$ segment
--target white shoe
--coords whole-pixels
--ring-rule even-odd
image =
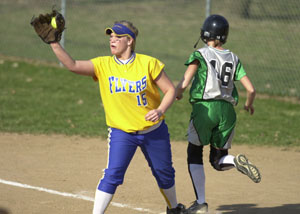
[[[203,214],[208,212],[208,204],[206,203],[200,204],[199,205],[197,201],[193,201],[195,202],[186,210],[188,210],[188,214]]]
[[[250,178],[253,182],[258,183],[261,181],[261,175],[257,167],[250,162],[245,155],[241,154],[239,154],[234,158],[234,162],[236,166],[237,170],[246,175]]]

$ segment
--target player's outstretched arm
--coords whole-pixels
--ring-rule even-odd
[[[51,10],[53,11],[49,15],[49,13],[45,14],[41,14],[37,17],[33,17],[30,23],[33,27],[38,36],[46,43],[49,44],[57,57],[62,64],[71,71],[78,74],[90,76],[94,76],[94,67],[92,61],[74,61],[71,57],[63,48],[59,43],[61,39],[63,31],[65,30],[65,20],[62,14],[55,10]]]
[[[75,73],[88,76],[94,76],[94,67],[92,62],[88,60],[81,61],[79,60],[74,60],[65,50],[58,42],[54,42],[56,43],[51,43],[50,45],[53,51],[60,62],[69,70]]]
[[[251,116],[254,112],[254,107],[253,105],[256,93],[256,91],[250,80],[247,76],[243,76],[240,81],[246,90],[247,92],[247,98],[245,103],[244,108],[246,111],[250,112]]]

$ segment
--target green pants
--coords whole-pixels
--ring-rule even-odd
[[[210,144],[214,147],[220,149],[227,149],[231,147],[231,142],[234,134],[234,130],[236,122],[236,115],[234,107],[231,103],[225,101],[219,100],[211,100],[207,101],[203,101],[192,104],[192,110],[191,119],[188,132],[188,138],[189,142],[195,145],[206,145]]]

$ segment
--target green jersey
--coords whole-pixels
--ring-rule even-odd
[[[240,80],[246,73],[239,59],[235,54],[228,50],[219,50],[212,47],[206,45],[205,47],[199,49],[191,54],[185,65],[189,66],[188,65],[195,60],[198,60],[200,63],[197,72],[194,77],[190,91],[190,102],[193,103],[203,100],[224,100],[233,104],[233,105],[237,105],[238,101],[238,93],[234,83],[234,81]]]

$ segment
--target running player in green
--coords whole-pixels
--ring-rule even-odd
[[[229,25],[227,21],[223,16],[217,15],[211,15],[205,21],[201,30],[201,38],[205,46],[193,52],[185,64],[188,66],[183,78],[179,83],[176,89],[176,99],[180,100],[184,91],[193,79],[190,91],[190,102],[192,106],[192,110],[188,132],[188,140],[189,142],[187,150],[188,158],[188,168],[195,192],[196,196],[196,200],[188,210],[189,214],[204,213],[208,211],[208,205],[205,199],[205,174],[203,166],[203,147],[210,144],[210,155],[209,159],[211,164],[216,170],[221,171],[227,170],[235,167],[239,171],[246,175],[257,184],[262,179],[259,170],[248,160],[246,156],[241,154],[234,156],[228,154],[228,149],[230,149],[236,123],[236,115],[234,107],[238,102],[238,94],[233,81],[240,81],[247,91],[247,99],[243,108],[252,115],[254,112],[253,104],[255,96],[255,89],[247,76],[245,71],[238,57],[230,51],[223,48],[222,46],[226,41],[229,29]]]

